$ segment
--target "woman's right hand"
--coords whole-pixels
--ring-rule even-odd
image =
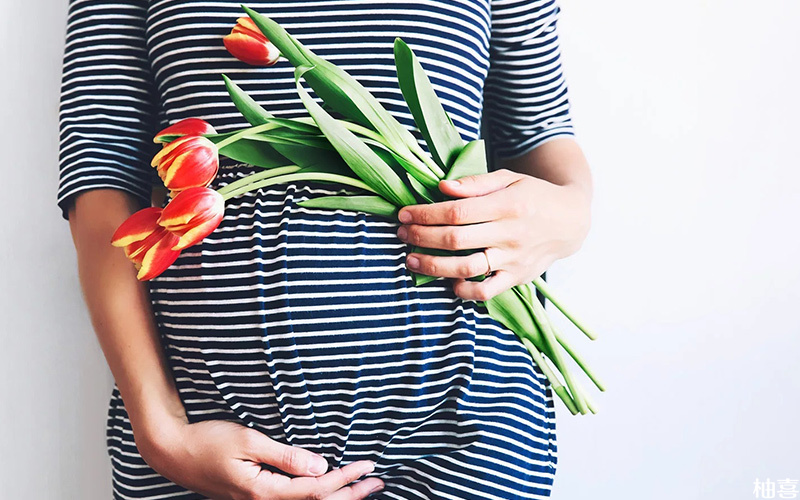
[[[216,500],[359,500],[383,488],[383,482],[377,478],[368,478],[353,485],[347,486],[375,469],[371,461],[359,461],[326,473],[328,465],[324,458],[307,450],[278,443],[255,430],[230,421],[214,420],[196,423],[175,422],[157,427],[136,440],[141,455],[151,467],[165,477],[186,488]],[[261,464],[268,464],[296,477],[292,478],[263,469]]]

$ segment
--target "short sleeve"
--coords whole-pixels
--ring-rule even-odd
[[[490,66],[484,88],[484,128],[487,132],[492,149],[499,158],[505,159],[520,156],[553,137],[574,135],[570,114],[566,83],[562,71],[556,25],[559,9],[553,0],[491,0],[491,17]]]
[[[69,6],[59,111],[59,179],[57,202],[64,218],[68,219],[68,210],[77,194],[96,188],[111,188],[126,191],[141,201],[142,205],[149,205],[151,188],[155,175],[149,163],[157,147],[151,142],[158,128],[157,98],[148,60],[145,34],[148,0],[130,0],[110,2],[91,0],[71,0]]]

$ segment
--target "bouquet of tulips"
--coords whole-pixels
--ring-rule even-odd
[[[271,19],[245,7],[248,17],[240,18],[231,34],[224,38],[225,47],[239,59],[250,64],[273,65],[281,55],[294,66],[297,91],[310,116],[291,120],[274,117],[223,74],[224,82],[233,102],[251,127],[220,135],[204,120],[192,118],[178,122],[157,134],[154,140],[164,147],[151,161],[172,197],[165,208],[151,207],[136,212],[118,228],[111,243],[122,248],[137,267],[140,281],[156,277],[174,263],[181,251],[201,241],[217,227],[223,218],[226,200],[272,185],[298,181],[322,181],[359,188],[365,195],[327,196],[301,202],[304,207],[362,212],[395,218],[399,209],[409,205],[438,202],[446,199],[437,188],[440,181],[488,172],[483,140],[476,140],[465,144],[443,107],[414,52],[399,38],[395,40],[394,52],[399,88],[430,153],[423,151],[413,134],[384,109],[378,100],[345,71],[310,51]],[[596,337],[564,307],[540,278],[529,284],[519,285],[483,302],[492,317],[516,333],[571,414],[596,412],[596,408],[565,363],[568,354],[599,389],[604,390],[602,383],[550,320],[533,287],[553,303],[570,321],[591,339]],[[215,190],[208,187],[217,174],[219,154],[262,169]],[[412,273],[417,287],[437,278]],[[325,104],[325,109],[312,98],[302,83],[308,84]],[[416,252],[443,252],[439,250],[415,248]],[[342,118],[335,118],[327,109],[337,112]]]

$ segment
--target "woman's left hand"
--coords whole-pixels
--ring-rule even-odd
[[[590,224],[590,195],[578,185],[558,185],[532,176],[504,169],[486,174],[465,177],[455,181],[442,181],[438,187],[445,195],[459,199],[432,204],[408,206],[399,211],[400,228],[397,235],[402,241],[419,247],[452,250],[477,250],[468,256],[435,256],[412,252],[407,257],[406,264],[410,270],[432,276],[454,278],[454,292],[463,299],[484,301],[516,285],[529,282],[540,275],[556,260],[570,255],[579,249],[587,235]],[[482,282],[465,280],[489,272],[494,273]]]

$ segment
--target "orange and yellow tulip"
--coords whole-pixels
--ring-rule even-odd
[[[214,190],[203,187],[193,187],[180,192],[168,203],[157,223],[180,238],[172,248],[179,251],[200,242],[217,228],[223,218],[225,205],[223,196]]]
[[[223,42],[227,50],[235,57],[241,61],[254,66],[270,66],[275,64],[280,57],[280,53],[276,46],[269,41],[249,17],[240,17],[237,22],[231,33],[223,38]]]
[[[170,139],[176,136],[195,135],[216,134],[216,130],[207,122],[198,118],[188,118],[179,121],[159,132],[154,138],[154,142],[161,143],[170,142]]]
[[[158,174],[167,188],[174,192],[178,192],[191,187],[208,186],[216,176],[219,166],[219,154],[216,145],[205,137],[194,135],[186,135],[167,144],[153,158],[151,165],[157,168]]]
[[[147,281],[159,275],[172,265],[181,253],[173,248],[181,238],[173,234],[157,223],[163,212],[162,208],[150,207],[138,211],[121,224],[114,234],[111,242],[113,246],[124,248],[125,256],[132,261],[138,271],[137,278],[142,281]]]

